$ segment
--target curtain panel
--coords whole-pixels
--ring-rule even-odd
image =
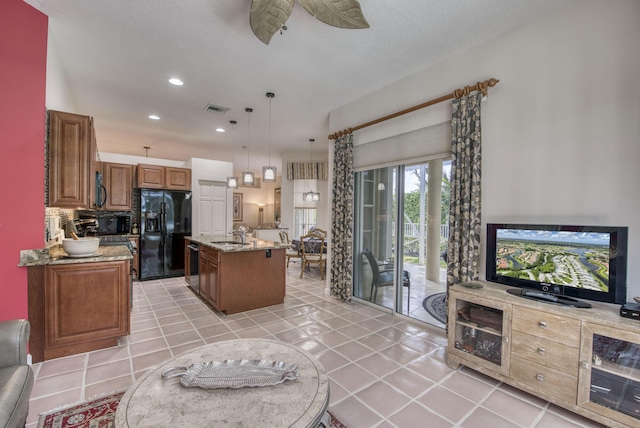
[[[353,262],[354,192],[353,156],[353,135],[349,134],[338,138],[335,142],[334,161],[334,173],[332,186],[333,190],[331,242],[331,275],[330,294],[348,302],[352,300]]]
[[[452,100],[452,144],[451,149],[452,157],[450,187],[451,196],[449,222],[449,235],[447,255],[447,286],[478,279],[480,271],[481,213],[481,130],[480,107],[482,94],[476,91],[467,96]]]
[[[287,180],[310,180],[314,179],[319,180],[328,180],[328,164],[325,162],[289,162],[287,165]]]

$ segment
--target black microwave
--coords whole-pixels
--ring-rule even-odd
[[[96,231],[98,235],[126,234],[130,233],[130,215],[100,215],[96,218],[97,222],[97,227]]]

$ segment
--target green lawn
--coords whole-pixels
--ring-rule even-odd
[[[416,256],[403,256],[403,259],[404,263],[419,264],[419,258]],[[440,267],[446,269],[447,265],[445,261],[444,260],[440,260],[439,265],[440,263]]]

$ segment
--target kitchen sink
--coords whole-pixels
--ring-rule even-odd
[[[234,241],[211,241],[212,244],[229,245],[234,245],[243,246],[252,245],[252,243],[250,242],[242,243]]]

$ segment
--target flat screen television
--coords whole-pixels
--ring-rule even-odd
[[[628,228],[607,226],[530,225],[526,224],[501,224],[489,223],[487,227],[487,239],[486,280],[510,286],[540,291],[582,299],[621,304],[626,303],[626,271]]]

